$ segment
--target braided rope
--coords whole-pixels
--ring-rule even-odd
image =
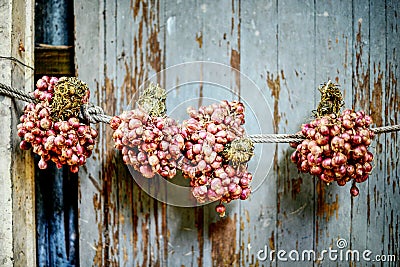
[[[81,114],[83,118],[84,119],[88,120],[91,123],[97,123],[101,122],[106,123],[108,124],[112,118],[112,116],[106,115],[101,107],[93,105],[94,104],[84,104],[86,105],[82,105]]]
[[[252,134],[254,135],[249,135],[248,138],[250,139],[255,143],[281,143],[300,142],[302,141],[306,138],[301,134]]]
[[[0,83],[0,94],[1,94],[27,102],[31,102],[35,101],[35,98],[32,96],[28,94],[27,94],[23,91],[4,84]]]
[[[249,135],[248,138],[252,140],[255,143],[283,143],[300,142],[304,140],[305,136],[301,134],[256,134],[252,135]],[[400,131],[400,125],[394,125],[392,126],[384,126],[370,129],[376,134],[387,133],[389,132]]]
[[[246,137],[250,139],[255,143],[282,143],[301,142],[306,138],[301,134],[254,134]],[[89,103],[81,106],[81,118],[86,120],[92,123],[98,123],[100,122],[109,124],[112,117],[106,114],[102,108]],[[21,90],[8,86],[4,84],[0,83],[0,94],[1,94],[27,102],[34,102],[35,98]],[[400,131],[400,125],[394,125],[390,126],[384,126],[370,129],[376,134],[386,133],[396,131]]]
[[[375,134],[386,133],[396,131],[400,131],[400,125],[394,125],[390,126],[383,126],[375,128],[372,129],[372,130]]]

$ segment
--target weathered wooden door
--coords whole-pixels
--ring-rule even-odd
[[[184,113],[183,102],[189,99],[196,99],[195,105],[208,103],[212,100],[240,98],[247,101],[248,111],[247,128],[252,134],[261,129],[266,133],[294,133],[309,119],[319,100],[318,85],[330,79],[342,86],[347,108],[368,110],[377,126],[399,124],[400,35],[398,31],[400,6],[397,0],[309,1],[238,1],[183,1],[179,0],[163,1],[152,0],[122,1],[101,0],[97,1],[74,1],[76,28],[76,73],[92,90],[91,101],[103,107],[108,114],[119,114],[125,109],[142,83],[151,77],[169,90],[167,106],[181,117]],[[309,175],[300,174],[290,160],[291,149],[287,144],[271,145],[257,145],[257,151],[261,151],[257,173],[265,172],[266,177],[249,200],[230,204],[225,218],[219,218],[212,205],[185,208],[165,204],[151,197],[137,185],[113,147],[111,129],[106,125],[99,125],[101,137],[94,154],[85,168],[79,174],[79,208],[80,266],[87,266],[343,266],[351,263],[345,258],[298,261],[289,258],[289,251],[296,250],[301,254],[313,250],[319,255],[330,248],[345,254],[349,251],[372,251],[368,258],[376,260],[375,255],[397,256],[396,263],[369,262],[361,257],[359,262],[353,261],[353,266],[385,265],[398,266],[400,256],[399,235],[400,184],[399,133],[380,134],[372,145],[375,156],[373,173],[367,182],[360,184],[360,195],[354,199],[349,195],[350,184],[340,187],[335,184],[327,186]],[[236,69],[242,73],[226,74],[226,67],[214,68],[208,63],[196,63],[189,69],[161,71],[174,65],[194,61],[216,62]],[[212,82],[216,77],[230,85],[227,90],[219,90]],[[269,105],[272,111],[264,117],[259,113]],[[275,257],[279,250],[288,252],[280,260]],[[266,121],[258,126],[254,118],[262,118]],[[275,260],[270,260],[269,253],[274,250]],[[256,97],[260,91],[265,103]]]

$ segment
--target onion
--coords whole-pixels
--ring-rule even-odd
[[[325,158],[322,162],[322,167],[325,169],[331,169],[332,167],[332,159],[330,158]]]
[[[343,153],[339,152],[335,152],[333,155],[332,160],[332,166],[336,167],[340,167],[338,166],[345,164],[347,160],[347,158]]]
[[[322,172],[322,168],[319,166],[312,166],[310,169],[310,174],[315,175],[320,175]]]
[[[350,190],[350,194],[354,197],[358,196],[359,194],[359,188],[358,190],[357,186],[353,185]]]
[[[333,114],[316,119],[307,124],[302,125],[302,133],[308,138],[300,143],[291,143],[290,146],[296,149],[291,155],[291,161],[295,163],[301,172],[308,172],[313,175],[317,175],[321,180],[329,183],[336,180],[339,185],[343,186],[349,181],[358,182],[362,182],[366,180],[372,169],[373,154],[368,151],[368,147],[371,143],[371,139],[375,133],[366,127],[371,124],[371,118],[363,112],[356,113],[351,110],[344,110],[340,116]]]
[[[224,217],[225,216],[225,212],[226,210],[225,206],[221,204],[217,205],[215,209],[218,214],[220,214],[220,217]]]
[[[353,158],[358,159],[362,157],[366,154],[367,150],[365,146],[364,145],[360,145],[358,146],[354,149],[352,154],[353,156]]]
[[[352,141],[354,145],[355,144],[357,145],[362,143],[362,137],[359,135],[355,135],[352,137]]]
[[[331,141],[331,147],[333,151],[338,151],[343,148],[345,143],[343,139],[338,136],[334,136]]]
[[[333,125],[330,129],[330,135],[333,137],[338,136],[340,133],[340,127],[337,125]]]
[[[337,178],[341,178],[345,176],[347,172],[346,167],[345,165],[339,165],[341,166],[337,167],[334,169],[335,175]]]

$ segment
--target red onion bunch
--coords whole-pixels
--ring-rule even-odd
[[[181,150],[184,144],[184,140],[182,136],[179,132],[179,128],[176,122],[172,119],[168,117],[150,117],[147,113],[140,109],[137,109],[124,112],[119,116],[116,116],[111,120],[110,125],[114,130],[113,137],[116,148],[122,151],[124,161],[127,165],[131,165],[145,177],[152,178],[157,173],[166,178],[173,178],[176,174],[177,162],[181,155]]]
[[[291,143],[292,147],[296,148],[291,157],[292,161],[297,164],[298,169],[303,172],[318,176],[324,182],[329,183],[336,181],[340,186],[344,186],[348,181],[354,181],[350,192],[352,196],[357,196],[359,191],[355,183],[360,183],[366,181],[373,168],[371,164],[373,160],[373,154],[368,150],[371,140],[374,136],[374,132],[368,128],[372,123],[372,119],[362,111],[355,112],[351,110],[344,110],[341,115],[337,117],[333,114],[324,116],[316,119],[302,126],[302,133],[307,139],[300,143]]]
[[[184,157],[181,161],[181,166],[184,177],[191,179],[192,193],[198,202],[213,201],[220,200],[226,203],[238,198],[247,199],[250,194],[250,189],[249,185],[252,178],[251,174],[247,172],[247,168],[245,164],[234,167],[223,156],[223,152],[227,144],[234,140],[244,136],[244,108],[243,104],[237,101],[221,101],[219,104],[215,103],[208,106],[202,106],[197,110],[191,107],[187,111],[190,118],[182,122],[181,132],[186,141],[182,150]],[[217,210],[221,215],[223,208],[219,207]]]
[[[58,78],[54,77],[43,76],[36,84],[37,88],[34,92],[35,97],[40,103],[30,103],[24,108],[24,113],[20,118],[20,123],[17,127],[19,136],[23,138],[20,144],[20,148],[26,150],[33,148],[33,152],[41,156],[38,166],[42,169],[47,169],[47,161],[52,160],[59,169],[64,165],[70,165],[70,171],[76,173],[81,165],[85,164],[86,160],[91,154],[98,134],[96,130],[87,125],[80,123],[79,118],[71,117],[66,121],[53,121],[51,115],[51,109],[50,105]]]

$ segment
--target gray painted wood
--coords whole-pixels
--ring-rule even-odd
[[[166,66],[172,66],[181,63],[202,60],[203,40],[207,38],[203,34],[203,23],[204,21],[201,8],[201,2],[179,1],[166,1],[165,6],[166,38],[165,42]],[[210,258],[204,257],[204,241],[207,241],[207,236],[203,228],[205,215],[203,207],[194,208],[167,206],[167,224],[169,234],[168,243],[168,251],[167,260],[168,266],[191,266],[202,265],[204,261],[210,262]],[[196,99],[200,93],[200,89],[198,85],[192,86],[178,86],[184,83],[182,75],[177,73],[174,75],[169,75],[165,77],[166,81],[166,88],[176,89],[171,91],[167,104],[168,113],[184,119],[186,115],[181,111],[175,110],[176,99],[186,100],[187,99]],[[189,16],[180,10],[191,10],[191,15]],[[173,49],[177,47],[181,49]]]
[[[103,225],[104,215],[102,207],[103,178],[103,170],[101,162],[103,155],[103,138],[99,138],[95,149],[92,156],[88,159],[87,164],[79,171],[79,237],[80,241],[79,246],[80,266],[103,266],[104,250]],[[82,1],[76,1],[74,4],[74,13],[76,18],[78,18],[75,34],[76,39],[75,46],[75,50],[77,74],[80,79],[86,82],[91,90],[91,97],[90,101],[100,106],[102,100],[101,93],[101,89],[104,83],[104,28],[103,13],[104,7],[102,2]],[[105,125],[98,125],[97,127],[100,133],[104,133]],[[85,27],[78,27],[78,25],[85,25]]]
[[[399,7],[397,1],[360,1],[333,3],[325,1],[271,1],[251,3],[247,1],[176,1],[107,1],[96,3],[79,0],[75,5],[77,75],[92,87],[92,102],[99,104],[110,114],[118,114],[130,101],[132,95],[147,78],[165,68],[176,64],[198,60],[214,61],[238,68],[254,82],[271,108],[270,125],[264,127],[268,132],[295,133],[302,124],[311,118],[311,112],[319,101],[318,85],[330,79],[342,85],[347,108],[365,109],[372,113],[377,125],[399,123],[398,110],[398,38],[397,26]],[[162,204],[148,196],[134,181],[112,148],[111,131],[104,125],[100,125],[101,137],[97,152],[80,174],[80,254],[82,266],[120,265],[125,266],[224,266],[224,263],[236,266],[289,266],[288,262],[259,261],[256,253],[266,246],[268,250],[321,250],[337,247],[336,241],[341,237],[348,242],[348,248],[360,250],[370,249],[375,254],[400,254],[398,243],[399,199],[398,134],[380,135],[374,142],[376,164],[369,181],[359,185],[360,196],[352,199],[349,195],[350,184],[343,187],[333,184],[328,187],[318,182],[310,175],[299,174],[289,158],[293,150],[287,145],[257,145],[257,151],[265,153],[259,168],[266,168],[272,160],[273,167],[260,187],[255,191],[250,200],[229,204],[227,218],[221,220],[214,212],[214,204],[195,208],[181,208]],[[198,98],[202,93],[204,103],[210,98],[235,98],[234,94],[222,93],[209,85],[182,85],[189,74],[172,72],[153,78],[170,90],[167,103],[168,109],[181,120],[185,112],[173,109],[187,99]],[[240,90],[233,75],[228,73],[225,81],[257,110],[262,106],[244,77],[239,78]],[[196,70],[191,75],[202,75],[203,80],[214,79],[213,69],[204,67]],[[348,263],[326,260],[313,263],[317,266],[340,266]],[[253,120],[247,120],[246,127],[250,133],[257,133],[258,127]],[[305,266],[303,262],[291,263],[290,266]],[[364,266],[366,262],[358,262],[354,266]]]
[[[255,5],[249,1],[242,1],[241,6],[241,71],[245,74],[255,83],[265,100],[254,98],[254,86],[242,89],[241,96],[250,101],[255,112],[259,111],[257,118],[268,117],[262,123],[261,128],[256,126],[256,120],[247,120],[245,126],[249,128],[249,133],[265,132],[272,133],[274,129],[273,111],[275,100],[267,83],[268,79],[275,79],[278,72],[278,44],[277,40],[278,20],[277,5],[276,1],[268,1],[262,6]],[[257,260],[257,253],[261,250],[268,252],[276,248],[277,222],[277,179],[274,170],[274,160],[277,144],[258,144],[256,148],[256,154],[252,161],[258,164],[258,171],[261,176],[255,175],[259,185],[255,190],[249,200],[241,201],[240,226],[241,243],[240,245],[241,253],[240,266],[276,266],[276,262],[263,261]],[[263,60],[254,60],[261,57]],[[264,252],[259,256],[264,257]],[[255,107],[265,107],[263,109]]]
[[[315,46],[315,1],[301,1],[295,3],[291,1],[278,1],[278,48],[277,55],[278,59],[277,70],[273,78],[275,83],[280,82],[280,90],[270,91],[275,94],[274,105],[274,116],[277,132],[288,133],[297,131],[303,122],[310,118],[310,112],[315,106],[317,93],[315,89],[316,85],[315,76],[316,63]],[[275,250],[283,249],[288,251],[294,249],[313,249],[316,237],[314,232],[316,201],[314,180],[311,176],[298,174],[296,167],[290,160],[291,149],[285,144],[278,144],[274,171],[277,184],[277,210],[275,242]],[[292,266],[304,266],[303,262],[294,262]],[[272,73],[269,78],[272,80]]]
[[[316,15],[316,64],[315,68],[316,84],[330,80],[341,85],[345,103],[348,103],[348,107],[351,108],[352,98],[352,67],[350,55],[352,50],[351,44],[352,40],[352,17],[341,11],[351,9],[353,4],[349,1],[337,2],[339,3],[317,1],[315,9]],[[336,242],[340,237],[350,243],[350,235],[351,219],[351,205],[346,203],[351,203],[351,197],[349,193],[351,183],[341,188],[335,184],[327,186],[323,183],[316,182],[316,203],[314,232],[315,232],[315,247],[317,251],[321,251],[330,247],[337,249]],[[321,99],[318,92],[315,97],[317,102]],[[321,262],[319,266],[324,266],[325,262]]]
[[[400,210],[399,192],[400,184],[400,153],[398,148],[400,147],[400,138],[399,133],[385,134],[385,149],[381,155],[381,159],[386,163],[386,167],[383,171],[383,175],[379,175],[380,181],[384,183],[383,190],[381,183],[379,192],[383,196],[384,216],[382,224],[383,228],[383,253],[400,256],[400,236],[399,232],[400,218],[399,210]],[[399,33],[399,15],[400,3],[397,1],[388,1],[385,3],[386,27],[386,63],[384,69],[382,65],[382,74],[385,80],[384,95],[384,103],[382,106],[382,122],[385,124],[398,124],[400,120],[399,110],[400,106],[400,86],[399,88],[400,72],[399,67],[400,63],[400,59],[398,54],[400,38]]]
[[[369,92],[370,84],[370,70],[371,64],[368,51],[372,50],[372,45],[369,38],[370,34],[370,29],[369,25],[373,19],[370,15],[370,5],[362,1],[355,1],[353,4],[354,19],[353,17],[353,36],[352,45],[354,50],[352,57],[353,63],[352,67],[353,71],[353,108],[357,110],[362,109],[366,110],[370,109],[370,96]],[[367,182],[360,185],[360,196],[356,199],[352,199],[352,210],[350,240],[350,247],[353,249],[357,248],[361,250],[367,249],[368,235],[366,233],[369,227],[366,222],[368,215],[368,196],[369,190],[368,186],[371,181],[369,179]]]

